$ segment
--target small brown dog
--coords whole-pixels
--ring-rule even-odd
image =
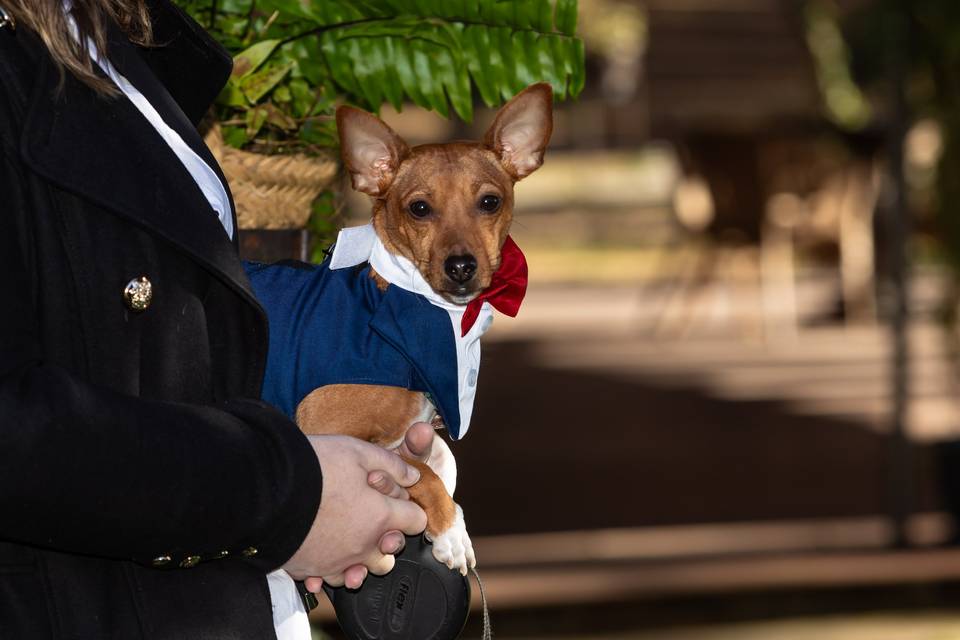
[[[514,183],[539,168],[552,131],[552,92],[548,84],[534,84],[519,94],[500,110],[482,142],[459,142],[409,147],[393,130],[375,116],[348,106],[337,110],[343,160],[356,189],[373,197],[371,241],[386,252],[378,262],[365,256],[344,264],[370,263],[370,276],[380,291],[387,292],[393,277],[426,283],[420,292],[459,319],[468,303],[487,290],[501,266],[502,254],[512,220]],[[401,386],[350,383],[326,384],[309,392],[296,407],[296,421],[306,434],[346,434],[386,447],[396,447],[414,421],[435,421],[437,410],[428,395]],[[411,497],[428,515],[427,535],[433,540],[435,558],[464,574],[476,563],[461,511],[452,498],[456,475],[455,463],[447,445],[437,437],[428,464],[411,461],[422,473],[421,481],[409,490]],[[476,341],[475,365],[479,364],[479,336],[489,325],[489,318],[484,318],[484,327],[464,332],[467,348]],[[331,260],[343,262],[337,252],[349,252],[348,235],[341,234]],[[414,274],[381,273],[401,263],[409,265]],[[473,398],[470,391],[466,408],[461,393],[461,417],[468,421]],[[461,389],[476,384],[476,368]]]

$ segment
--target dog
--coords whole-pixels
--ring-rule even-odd
[[[412,423],[423,421],[445,426],[454,441],[462,437],[469,427],[480,359],[479,339],[492,323],[492,307],[515,316],[526,289],[526,261],[508,234],[514,207],[513,185],[539,168],[552,131],[552,90],[543,82],[526,88],[499,110],[483,141],[408,146],[389,126],[371,114],[345,105],[336,110],[343,162],[355,189],[373,197],[372,224],[342,230],[328,259],[322,265],[248,266],[248,276],[270,320],[270,347],[262,397],[289,414],[306,434],[346,434],[390,449],[399,446]],[[409,490],[410,498],[427,512],[427,532],[435,559],[464,575],[477,563],[461,509],[452,499],[456,483],[456,464],[443,439],[436,437],[428,463],[407,460],[421,471],[421,480]]]

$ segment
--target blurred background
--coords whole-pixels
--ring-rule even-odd
[[[960,2],[949,0],[581,0],[578,33],[587,45],[587,86],[578,99],[557,106],[554,137],[543,168],[518,185],[514,237],[529,257],[531,287],[518,319],[498,317],[485,342],[476,413],[469,437],[452,446],[461,468],[458,495],[475,542],[497,638],[774,639],[960,639],[960,554],[955,514],[960,508],[960,414],[956,267],[960,262],[960,151]],[[471,125],[412,107],[382,114],[410,143],[481,137],[494,112],[480,108]],[[370,203],[353,195],[340,204],[343,225],[365,223]],[[318,637],[339,638],[328,607],[315,612]],[[480,637],[478,614],[463,637]]]

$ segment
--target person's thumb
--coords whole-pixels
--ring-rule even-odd
[[[411,426],[407,431],[404,438],[396,451],[406,459],[411,459],[423,462],[426,462],[430,456],[435,436],[434,428],[428,423],[420,422]]]
[[[362,459],[361,463],[368,472],[381,471],[391,476],[398,485],[405,488],[416,484],[420,478],[420,471],[406,462],[398,455],[374,445],[369,445],[362,448]]]

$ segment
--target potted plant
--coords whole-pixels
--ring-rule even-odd
[[[317,195],[332,183],[337,171],[334,109],[343,101],[377,112],[385,102],[400,110],[407,101],[449,117],[451,111],[467,122],[473,117],[475,87],[483,103],[494,107],[534,81],[550,82],[558,99],[577,96],[585,83],[583,42],[575,36],[578,0],[357,0],[178,0],[179,4],[210,31],[234,56],[234,72],[216,104],[209,141],[234,189],[240,228],[297,228],[305,224]],[[331,206],[328,197],[315,223],[322,226]]]

